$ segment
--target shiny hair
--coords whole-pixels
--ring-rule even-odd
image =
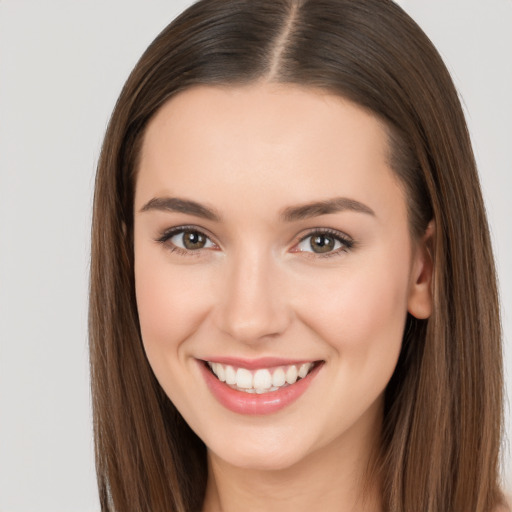
[[[437,225],[431,250],[434,264],[432,316],[427,320],[407,319],[399,362],[386,390],[381,449],[376,463],[383,480],[383,503],[389,512],[491,512],[502,501],[499,489],[499,454],[502,425],[502,369],[500,324],[496,280],[488,227],[472,149],[460,102],[447,69],[429,39],[401,8],[389,0],[201,0],[182,13],[150,45],[128,78],[115,107],[106,133],[97,172],[93,210],[89,329],[96,463],[102,511],[187,512],[201,510],[207,477],[205,445],[193,433],[155,379],[142,347],[134,289],[133,204],[136,173],[145,127],[162,105],[179,92],[196,85],[237,85],[261,81],[294,84],[339,95],[368,110],[383,122],[388,132],[392,167],[406,191],[412,237],[421,237],[432,218]]]

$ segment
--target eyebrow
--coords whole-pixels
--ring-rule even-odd
[[[340,197],[319,201],[296,206],[291,206],[284,209],[280,214],[281,219],[287,222],[293,222],[318,216],[346,211],[352,211],[375,216],[374,211],[366,205],[358,201],[348,198]],[[203,205],[197,202],[190,200],[172,197],[158,197],[150,200],[141,208],[140,212],[144,212],[153,210],[183,213],[217,222],[221,221],[221,215],[214,209]]]
[[[152,210],[177,212],[191,215],[213,221],[220,222],[221,216],[214,210],[194,201],[172,197],[158,197],[150,200],[141,208],[140,212],[144,212]]]
[[[375,216],[375,212],[368,206],[358,201],[348,198],[340,197],[330,199],[286,208],[282,211],[281,216],[286,222],[292,222],[318,216],[328,214],[336,213],[344,211],[352,211]]]

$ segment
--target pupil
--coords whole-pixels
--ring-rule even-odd
[[[335,244],[335,240],[331,237],[320,235],[318,236],[312,237],[311,242],[311,247],[314,252],[321,253],[329,252],[333,249]]]
[[[194,231],[188,231],[184,233],[184,246],[188,249],[198,249],[203,248],[206,243],[206,237],[199,233]]]

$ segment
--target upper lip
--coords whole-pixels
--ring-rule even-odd
[[[204,361],[219,363],[239,368],[253,369],[264,368],[269,368],[279,366],[297,365],[319,361],[318,359],[292,359],[276,357],[263,357],[254,359],[250,359],[233,357],[213,357],[204,359]]]

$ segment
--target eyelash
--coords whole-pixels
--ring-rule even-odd
[[[332,238],[341,244],[341,247],[323,254],[310,251],[295,250],[292,252],[302,252],[306,257],[319,258],[327,258],[336,256],[340,256],[350,251],[354,247],[355,243],[351,238],[339,231],[327,228],[314,228],[305,235],[300,238],[300,240],[293,246],[295,247],[314,236],[324,236]]]
[[[319,258],[327,258],[335,256],[339,256],[351,250],[355,244],[354,240],[339,231],[327,228],[315,228],[310,230],[307,234],[301,237],[293,246],[296,247],[308,239],[314,236],[325,236],[333,238],[335,241],[340,243],[342,247],[324,254],[301,250],[295,250],[291,251],[303,253],[306,257]],[[167,244],[171,253],[177,253],[184,256],[199,256],[203,249],[189,250],[179,247],[174,244],[168,244],[169,240],[176,235],[189,231],[200,234],[216,246],[215,242],[212,241],[210,236],[206,234],[203,230],[193,226],[179,226],[164,231],[161,236],[156,239],[157,242],[163,245]]]
[[[171,238],[178,234],[187,232],[188,231],[192,232],[197,233],[205,237],[206,239],[211,241],[211,237],[204,232],[205,231],[194,226],[189,226],[185,225],[168,229],[164,231],[160,237],[155,241],[163,245],[167,245],[170,252],[185,256],[200,256],[201,249],[195,250],[189,250],[179,247],[172,243],[168,243]]]

